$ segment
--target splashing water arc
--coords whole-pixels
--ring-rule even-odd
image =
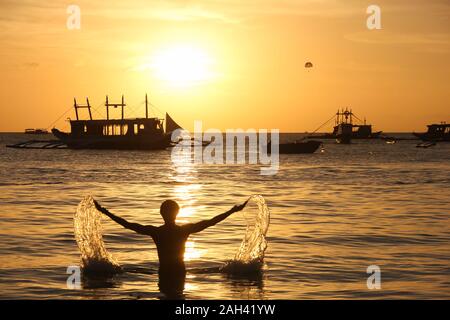
[[[74,218],[74,230],[76,241],[80,250],[83,270],[85,273],[108,274],[120,272],[121,268],[118,263],[106,249],[102,236],[102,228],[101,223],[102,215],[95,207],[93,196],[87,196],[78,205]]]
[[[253,273],[261,270],[263,266],[264,254],[267,247],[267,243],[266,236],[270,222],[270,212],[267,206],[264,198],[260,195],[254,195],[250,197],[247,205],[242,212],[247,225],[245,235],[237,252],[232,260],[227,262],[222,269],[223,271],[236,274],[245,273]]]
[[[74,226],[75,236],[81,255],[83,272],[88,274],[107,275],[121,272],[122,268],[107,250],[103,241],[103,236],[101,221],[103,214],[96,209],[92,196],[87,196],[78,205],[74,218]],[[263,265],[264,255],[267,245],[266,235],[270,221],[270,212],[267,206],[264,198],[260,195],[254,195],[250,197],[246,206],[242,211],[243,216],[246,222],[246,231],[240,246],[233,259],[227,262],[222,269],[225,272],[235,274],[244,274],[257,272],[261,270]]]

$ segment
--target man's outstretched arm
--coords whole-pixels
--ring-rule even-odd
[[[131,223],[124,219],[111,213],[107,209],[103,207],[96,201],[94,201],[96,208],[101,212],[106,215],[114,221],[122,226],[135,232],[140,234],[152,236],[153,232],[155,229],[155,227],[150,225],[147,226],[136,223]]]
[[[192,224],[188,224],[184,227],[186,227],[189,234],[196,233],[200,232],[209,227],[213,226],[222,221],[234,213],[240,211],[244,208],[248,201],[247,199],[247,201],[240,205],[235,205],[232,209],[209,220],[204,220],[197,223]]]

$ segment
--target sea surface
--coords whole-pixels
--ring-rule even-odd
[[[386,299],[410,299],[450,298],[450,142],[426,149],[415,148],[418,141],[404,140],[390,145],[381,140],[357,141],[350,145],[339,145],[331,140],[325,141],[323,152],[306,155],[280,155],[280,168],[275,176],[262,176],[258,165],[206,165],[172,162],[170,151],[27,150],[5,148],[6,144],[27,140],[31,136],[4,133],[0,138],[0,299],[163,299],[158,287],[156,248],[152,240],[122,228],[106,218],[103,222],[104,241],[108,250],[128,271],[105,281],[98,281],[84,278],[79,289],[69,289],[66,283],[68,266],[80,266],[80,254],[74,238],[73,217],[79,202],[87,195],[91,195],[112,212],[132,221],[147,224],[160,224],[159,205],[165,199],[175,199],[182,207],[178,220],[181,224],[205,219],[223,212],[254,194],[263,194],[271,213],[264,270],[259,277],[234,277],[218,272],[204,272],[200,270],[220,266],[237,252],[247,226],[240,212],[217,225],[190,237],[185,257],[188,270],[184,294],[185,299]],[[377,265],[381,272],[381,289],[367,289],[367,267]],[[294,140],[301,135],[283,134],[281,141]],[[405,139],[407,134],[396,134]]]

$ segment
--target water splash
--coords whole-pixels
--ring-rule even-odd
[[[84,274],[105,275],[109,275],[124,271],[120,265],[106,249],[102,236],[103,235],[101,221],[102,215],[95,207],[94,200],[91,196],[87,196],[79,203],[74,218],[74,224],[75,236],[81,255],[83,270]],[[267,241],[265,237],[270,223],[270,212],[267,206],[264,198],[260,195],[254,195],[249,198],[248,204],[242,211],[242,213],[247,225],[245,234],[240,246],[233,259],[225,263],[221,270],[223,272],[235,275],[250,275],[258,273],[262,270],[264,259],[264,254],[267,247]]]
[[[232,260],[227,262],[222,268],[222,271],[232,274],[252,274],[258,272],[260,272],[263,266],[264,255],[267,245],[266,235],[270,222],[270,212],[267,206],[264,198],[260,195],[254,195],[249,198],[248,203],[242,212],[247,225],[245,235],[237,252]]]
[[[118,263],[106,249],[102,236],[102,227],[101,223],[102,215],[95,207],[93,196],[86,196],[79,204],[76,212],[74,216],[74,230],[76,241],[80,250],[83,270],[84,274],[90,274],[105,275],[117,273],[122,270]]]

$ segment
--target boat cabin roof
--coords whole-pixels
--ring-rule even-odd
[[[450,127],[450,124],[442,123],[444,124],[433,124],[426,126],[430,128],[432,127],[435,128],[437,127],[446,128]]]
[[[161,119],[157,118],[135,118],[133,119],[111,119],[105,120],[107,119],[89,120],[70,120],[71,125],[72,124],[94,125],[113,125],[134,124],[152,124],[157,123],[162,121]]]

